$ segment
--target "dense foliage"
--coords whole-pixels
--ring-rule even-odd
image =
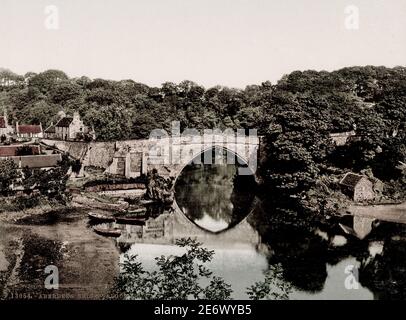
[[[168,82],[159,87],[152,87],[130,80],[115,81],[83,77],[70,79],[63,71],[50,70],[37,74],[31,73],[21,76],[4,69],[0,71],[0,108],[7,109],[11,119],[23,123],[42,123],[44,127],[57,120],[59,111],[70,113],[78,110],[87,124],[93,125],[99,140],[147,138],[152,129],[161,128],[170,130],[171,121],[180,121],[181,128],[256,128],[264,138],[264,151],[262,155],[260,172],[268,191],[284,197],[289,203],[292,196],[301,196],[309,191],[321,195],[325,190],[314,188],[321,177],[351,171],[359,172],[367,170],[375,177],[387,183],[387,192],[401,199],[405,183],[406,133],[406,67],[391,68],[367,66],[345,68],[334,72],[296,71],[284,76],[275,86],[268,82],[239,89],[218,86],[207,89],[191,81],[184,81],[178,84]],[[328,134],[355,129],[359,138],[340,148],[334,148]]]
[[[180,255],[162,256],[155,258],[157,269],[146,271],[136,256],[127,255],[124,261],[121,265],[122,269],[120,274],[117,278],[111,293],[116,297],[123,299],[138,299],[149,300],[153,299],[164,300],[202,299],[219,300],[227,300],[231,298],[232,291],[231,286],[224,281],[221,277],[213,276],[213,272],[206,266],[213,259],[214,251],[203,248],[202,244],[191,238],[182,238],[175,241],[178,246],[185,249],[185,253]],[[250,299],[287,299],[292,289],[289,283],[283,282],[280,268],[272,266],[265,276],[264,281],[257,282],[248,288],[246,292]],[[208,282],[206,286],[201,284]]]
[[[15,202],[20,204],[19,209],[23,209],[36,206],[40,197],[52,201],[65,204],[70,196],[67,190],[66,184],[69,177],[68,172],[72,162],[65,154],[57,167],[46,170],[24,167],[21,171],[13,160],[9,159],[0,160],[0,195],[14,195],[16,190],[23,190],[23,195],[16,198]]]

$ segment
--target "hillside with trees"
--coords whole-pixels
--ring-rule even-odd
[[[79,112],[86,124],[93,125],[99,140],[113,140],[147,138],[152,129],[161,128],[169,130],[172,121],[180,121],[181,129],[188,128],[257,128],[260,135],[264,136],[265,152],[261,157],[260,170],[265,194],[272,193],[279,201],[297,205],[321,212],[329,210],[329,205],[326,200],[334,191],[334,178],[347,171],[360,172],[385,183],[385,188],[382,193],[393,200],[405,198],[406,170],[406,67],[391,68],[368,66],[345,68],[334,72],[296,71],[284,76],[275,84],[267,82],[240,89],[219,86],[206,88],[191,81],[184,81],[178,84],[167,82],[160,87],[152,87],[130,80],[115,81],[83,77],[70,79],[63,71],[50,70],[37,74],[30,72],[24,75],[18,75],[6,69],[0,69],[0,109],[7,109],[11,121],[47,126],[56,121],[61,110],[67,113]],[[330,133],[347,131],[355,129],[359,138],[341,147],[334,147],[329,136]]]

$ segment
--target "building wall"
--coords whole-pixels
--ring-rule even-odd
[[[21,138],[42,138],[43,136],[43,134],[41,133],[31,134],[33,133],[18,133],[17,136]]]
[[[356,186],[355,185],[354,191],[354,195],[353,197],[354,201],[358,201],[360,202],[369,200],[373,200],[375,196],[373,189],[373,185],[372,182],[365,178],[362,178]]]
[[[355,136],[355,131],[348,131],[350,132],[334,133],[330,134],[330,137],[335,145],[338,146],[343,146],[347,143],[350,138]]]
[[[0,128],[0,136],[3,135],[7,135],[5,136],[13,134],[14,130],[12,126],[9,126],[7,123],[6,128]]]
[[[69,139],[69,128],[67,127],[55,127],[55,137],[58,139],[64,140]]]
[[[70,139],[74,140],[77,136],[78,133],[85,133],[88,131],[86,126],[84,125],[83,121],[80,120],[79,116],[75,115],[72,122],[69,127],[69,139]]]
[[[44,132],[44,138],[49,139],[53,139],[57,137],[56,134],[57,133],[50,133]]]

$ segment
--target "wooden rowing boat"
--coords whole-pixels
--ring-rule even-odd
[[[131,208],[127,210],[128,213],[132,215],[143,216],[145,216],[146,211],[148,210],[145,208],[141,208],[131,209]],[[140,215],[143,214],[144,214],[144,215]]]
[[[107,228],[101,227],[95,226],[97,227],[93,227],[93,230],[97,233],[104,236],[111,237],[119,237],[121,234],[121,230],[117,228]]]
[[[88,215],[90,219],[102,222],[114,222],[115,220],[116,219],[112,216],[105,214],[104,214],[97,212],[89,212]]]
[[[145,225],[145,217],[140,217],[134,216],[136,217],[126,216],[120,216],[116,217],[116,222],[122,224],[128,224],[141,225]]]
[[[138,202],[142,205],[145,205],[157,203],[157,201],[155,200],[151,200],[143,199]]]

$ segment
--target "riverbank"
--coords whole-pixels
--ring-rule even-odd
[[[46,213],[20,219],[14,223],[0,223],[0,299],[49,299],[103,299],[107,295],[119,269],[119,252],[113,240],[95,234],[88,225],[86,209],[70,208],[59,212]],[[44,286],[44,281],[49,274],[45,274],[45,268],[50,265],[58,267],[59,285],[59,290],[47,290]]]
[[[19,210],[9,210],[0,212],[0,222],[7,223],[14,223],[20,220],[30,218],[35,219],[35,217],[39,217],[53,211],[65,212],[75,208],[79,209],[83,208],[90,209],[98,209],[103,210],[123,212],[129,207],[129,203],[115,199],[111,199],[107,197],[99,196],[97,194],[90,193],[86,194],[74,194],[70,202],[66,204],[60,204],[56,202],[42,201],[36,207]]]
[[[35,217],[40,216],[52,211],[64,210],[70,208],[70,206],[63,205],[59,205],[43,204],[32,208],[16,211],[0,212],[0,223],[14,223],[19,221],[19,220],[31,217]]]

